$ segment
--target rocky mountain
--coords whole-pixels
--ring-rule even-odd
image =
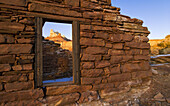
[[[170,54],[170,35],[168,35],[164,38],[166,39],[150,39],[149,41],[151,48],[150,50],[152,55],[165,54]]]
[[[56,42],[54,43],[59,43],[63,49],[68,49],[66,50],[72,51],[72,40],[71,40],[67,38],[63,35],[61,35],[61,33],[53,31],[53,29],[50,30],[50,35],[44,39],[48,40]]]

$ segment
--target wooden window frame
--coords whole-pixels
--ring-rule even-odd
[[[54,20],[37,17],[36,20],[36,28],[35,51],[35,75],[34,73],[35,88],[46,86],[61,85],[76,84],[80,84],[80,28],[79,21],[71,20],[67,19],[70,21],[64,20]],[[42,31],[43,23],[46,21],[53,22],[70,23],[72,24],[72,44],[73,62],[73,81],[69,82],[70,81],[64,82],[57,82],[53,83],[43,84],[43,61],[42,44]]]

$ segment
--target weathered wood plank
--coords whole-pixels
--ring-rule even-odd
[[[35,62],[36,60],[35,67],[35,71],[36,69],[35,74],[35,80],[36,78],[35,83],[36,84],[35,87],[41,87],[42,85],[42,80],[43,68],[43,64],[42,49],[42,25],[43,21],[42,18],[37,18],[36,21],[36,26],[37,32],[36,37],[35,52],[36,56],[35,54]]]
[[[73,44],[72,50],[73,48],[72,52],[73,50],[73,80],[75,84],[80,84],[80,29],[79,22],[77,21],[73,21],[72,28],[73,32],[72,37],[73,41],[72,44],[73,42],[72,46]]]

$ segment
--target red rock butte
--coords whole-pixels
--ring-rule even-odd
[[[56,43],[59,43],[62,48],[65,49],[72,51],[72,40],[71,40],[67,38],[63,35],[60,35],[62,34],[58,32],[54,32],[52,28],[50,31],[50,35],[47,37],[45,39],[53,41]]]

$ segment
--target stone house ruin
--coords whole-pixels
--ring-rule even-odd
[[[111,0],[0,0],[0,79],[0,105],[12,106],[28,105],[34,106],[35,105],[73,105],[85,103],[90,103],[93,101],[99,101],[103,103],[116,104],[126,103],[131,100],[136,99],[144,92],[147,90],[150,82],[149,77],[153,75],[150,70],[149,59],[149,47],[147,35],[150,33],[147,28],[142,26],[143,21],[138,19],[131,19],[130,17],[120,14],[120,8],[111,6]],[[72,54],[73,70],[72,68],[73,81],[68,81],[61,83],[53,83],[43,84],[43,52],[42,27],[45,21],[67,23],[72,24],[73,37],[72,44],[73,48],[72,50],[73,56]]]

